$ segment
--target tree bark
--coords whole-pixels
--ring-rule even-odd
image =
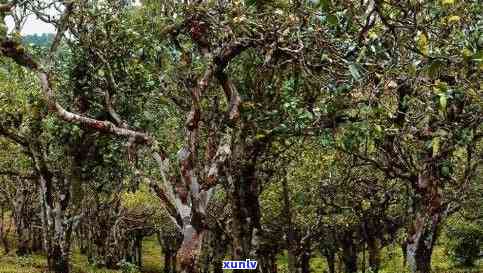
[[[223,265],[221,260],[217,260],[219,261],[214,261],[213,265],[214,269],[213,272],[216,273],[222,273],[225,271],[222,268]]]
[[[258,234],[260,231],[260,209],[258,197],[258,187],[256,179],[254,175],[255,170],[254,166],[247,166],[240,177],[234,181],[234,186],[232,202],[233,212],[232,220],[233,242],[233,258],[236,260],[242,260],[254,258],[254,253],[259,243]]]
[[[42,214],[43,235],[44,243],[47,255],[48,268],[50,272],[59,273],[69,273],[69,259],[71,243],[72,223],[73,219],[68,220],[66,213],[70,198],[69,188],[70,189],[68,180],[62,177],[53,177],[51,173],[46,170],[44,166],[40,166],[40,160],[36,162],[40,175]],[[54,194],[57,195],[54,199]]]
[[[31,227],[31,232],[30,230],[32,246],[31,248],[32,252],[38,252],[43,250],[42,241],[42,231],[40,228],[36,227]]]
[[[32,229],[32,225],[35,219],[34,215],[35,215],[33,203],[33,198],[36,187],[33,182],[34,181],[18,178],[17,179],[17,185],[15,191],[15,195],[12,201],[11,201],[13,209],[13,221],[15,225],[15,230],[17,242],[17,255],[21,256],[30,254],[32,251],[32,237],[31,233]]]
[[[305,237],[294,242],[295,247],[290,247],[288,252],[289,260],[291,260],[292,265],[289,264],[289,272],[300,273],[309,273],[310,269],[311,249],[310,238],[304,238],[309,236],[303,236]]]
[[[186,224],[183,228],[182,232],[183,234],[183,240],[180,248],[177,254],[177,261],[180,273],[199,273],[197,265],[198,259],[200,255],[202,242],[206,231],[204,230],[196,230],[191,224]]]
[[[162,229],[161,231],[157,233],[157,238],[160,245],[162,249],[162,252],[164,256],[164,273],[176,273],[176,253],[180,247],[182,238],[179,233],[175,230],[166,230]]]
[[[297,272],[297,245],[295,244],[293,245],[289,245],[287,253],[288,265],[288,271],[291,272]]]
[[[286,223],[287,227],[286,236],[287,240],[286,241],[288,253],[288,268],[289,272],[295,272],[296,270],[297,256],[298,240],[296,237],[296,233],[292,221],[291,206],[288,187],[286,178],[282,178],[283,209],[283,213],[285,214],[287,222]]]
[[[210,272],[223,272],[223,263],[222,263],[225,258],[229,242],[225,233],[224,228],[216,224],[211,226],[205,237],[205,239],[202,256],[203,256],[203,271],[208,273]],[[220,219],[219,218],[220,222],[224,222],[224,219]],[[211,271],[211,267],[213,270]]]
[[[307,249],[304,247],[301,252],[301,253],[297,259],[296,273],[310,273],[310,263],[311,253],[310,249]]]
[[[336,258],[335,253],[331,252],[333,253],[327,253],[324,255],[327,261],[329,272],[330,273],[335,273],[335,268]]]
[[[22,224],[16,224],[17,244],[17,249],[16,253],[18,256],[22,256],[27,255],[31,253],[30,242],[30,238],[29,229]]]
[[[320,253],[326,258],[328,266],[329,272],[330,273],[336,273],[337,255],[338,247],[337,243],[338,241],[336,237],[336,233],[333,227],[328,227],[328,228],[324,230],[323,237],[322,241],[319,244]]]
[[[403,265],[402,263],[403,268],[406,268],[407,262],[407,242],[405,239],[405,241],[401,243],[401,248],[403,259]]]
[[[164,255],[164,273],[175,273],[175,267],[176,263],[175,260],[176,254],[168,251],[167,253],[165,250]]]
[[[134,232],[130,233],[127,234],[128,238],[125,242],[126,246],[125,257],[124,257],[126,261],[139,267],[140,269],[142,266],[142,243],[143,235],[141,231],[139,230],[135,230]]]
[[[48,267],[50,271],[50,272],[57,273],[68,273],[70,272],[69,263],[69,252],[65,252],[65,246],[63,246],[61,242],[54,242],[51,246],[49,250],[47,259],[48,261]]]
[[[367,242],[369,258],[369,269],[370,267],[372,273],[376,273],[379,271],[380,265],[380,243],[378,239],[376,238],[370,238]]]
[[[258,259],[260,270],[258,270],[262,273],[277,273],[276,255],[276,251],[268,251],[268,250],[260,254]]]
[[[431,259],[434,245],[438,235],[439,224],[441,220],[441,215],[438,213],[430,215],[417,215],[413,230],[409,234],[409,240],[407,246],[407,262],[411,273],[427,273],[431,272]]]
[[[434,246],[439,234],[440,223],[444,217],[444,209],[441,203],[441,197],[437,185],[438,181],[434,177],[423,175],[419,175],[416,185],[416,192],[420,198],[415,200],[416,212],[415,219],[408,231],[408,237],[406,250],[407,252],[407,262],[411,273],[427,273],[431,272],[431,259]]]
[[[231,166],[231,172],[232,176],[229,177],[232,211],[231,231],[232,231],[233,260],[238,260],[255,259],[259,254],[261,243],[261,234],[262,230],[260,221],[261,217],[259,198],[260,190],[259,180],[257,176],[257,163],[259,156],[263,153],[266,148],[267,142],[264,140],[249,144],[245,143],[245,137],[243,134],[249,132],[243,132],[238,139],[239,143],[235,146],[235,161],[241,162],[235,166]],[[260,266],[256,271],[252,270],[237,270],[241,273],[246,272],[260,272]]]
[[[350,231],[344,233],[344,235],[341,242],[342,246],[342,258],[344,265],[344,272],[347,273],[357,273],[357,252],[355,244],[353,240],[353,233]]]
[[[8,236],[10,229],[10,225],[7,229],[5,226],[6,225],[5,216],[5,209],[2,205],[1,210],[1,217],[0,222],[1,220],[0,227],[0,235],[2,243],[4,247],[5,254],[8,254],[10,251],[10,245],[8,240]]]

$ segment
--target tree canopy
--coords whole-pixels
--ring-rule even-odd
[[[1,240],[6,253],[11,249],[7,222],[12,222],[17,256],[39,252],[46,257],[46,270],[57,273],[72,273],[72,252],[78,249],[93,266],[132,272],[143,268],[143,242],[155,236],[164,254],[164,272],[198,273],[221,272],[225,261],[257,260],[257,272],[273,273],[285,270],[290,273],[318,272],[311,261],[323,256],[326,272],[431,272],[434,249],[442,247],[454,265],[480,268],[481,244],[482,167],[483,5],[477,0],[403,1],[385,0],[344,1],[332,0],[308,1],[240,1],[12,0],[0,0],[0,170]],[[57,33],[21,37],[21,30],[28,16],[55,26]],[[383,265],[388,249],[401,248],[403,261],[389,271]],[[15,25],[10,31],[3,20],[10,15]]]

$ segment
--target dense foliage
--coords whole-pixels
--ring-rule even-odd
[[[442,247],[452,260],[447,263],[481,269],[482,192],[483,134],[483,7],[479,1],[384,1],[376,0],[354,1],[218,1],[32,0],[28,1],[0,0],[0,195],[1,217],[0,240],[6,253],[15,248],[20,258],[38,252],[47,258],[47,270],[57,273],[71,273],[73,251],[78,251],[93,267],[135,272],[142,270],[145,238],[156,238],[163,251],[164,272],[199,273],[222,272],[223,260],[257,260],[257,272],[313,273],[312,260],[323,256],[326,272],[381,272],[389,249],[400,249],[404,259],[393,272],[430,273],[434,249]],[[20,37],[27,15],[54,25],[58,33]],[[3,19],[11,17],[15,25],[8,31]]]

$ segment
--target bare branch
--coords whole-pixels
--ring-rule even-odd
[[[210,168],[209,169],[207,178],[205,182],[202,186],[202,189],[205,190],[210,188],[215,185],[219,177],[220,169],[222,168],[226,161],[231,155],[232,150],[231,145],[232,140],[231,139],[231,132],[227,132],[222,140],[219,145],[215,156]]]
[[[4,136],[4,137],[9,139],[20,145],[24,147],[28,147],[28,141],[24,138],[18,135],[11,132],[5,128],[0,125],[0,136]]]
[[[228,116],[230,121],[238,120],[240,115],[239,110],[239,106],[241,102],[241,98],[237,90],[235,85],[233,83],[228,77],[225,72],[221,72],[216,75],[217,78],[220,82],[223,88],[226,97],[229,102],[229,111]]]

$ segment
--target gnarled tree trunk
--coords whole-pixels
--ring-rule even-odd
[[[36,157],[36,164],[40,174],[42,214],[42,219],[44,246],[47,253],[47,258],[48,268],[50,272],[59,273],[70,273],[69,265],[72,226],[75,219],[67,217],[67,210],[70,199],[70,182],[67,178],[53,176],[46,168],[42,159],[37,158]]]
[[[10,231],[10,224],[7,228],[6,226],[5,215],[5,210],[4,206],[1,206],[0,225],[0,237],[2,244],[3,244],[5,253],[8,254],[10,251],[10,245],[8,240],[8,236]]]
[[[329,273],[335,273],[335,271],[336,257],[335,252],[326,252],[325,251],[324,256],[326,259],[328,267]]]
[[[172,252],[165,252],[164,255],[164,273],[175,273],[176,271],[176,254]]]
[[[328,266],[329,273],[335,273],[336,271],[336,257],[338,249],[338,248],[335,230],[331,227],[326,228],[323,233],[322,239],[319,244],[320,253],[326,258]]]
[[[407,263],[411,272],[414,273],[426,273],[431,272],[431,259],[434,246],[438,235],[439,225],[442,215],[439,213],[433,213],[429,214],[417,214],[413,228],[408,235],[409,235],[407,246]]]
[[[161,246],[164,257],[164,273],[176,273],[176,254],[181,245],[182,238],[180,232],[163,230],[157,233],[158,242]]]
[[[177,259],[178,267],[181,273],[198,273],[199,271],[198,264],[203,238],[205,236],[206,230],[201,229],[197,230],[191,224],[185,224],[182,230],[183,236],[183,240],[180,248],[177,254]]]
[[[66,218],[66,212],[68,201],[68,197],[69,193],[64,192],[58,196],[62,199],[58,202],[54,202],[54,197],[50,189],[52,185],[48,183],[42,178],[42,188],[44,216],[44,237],[47,255],[49,270],[56,273],[70,273],[69,265],[71,241],[72,224],[73,223]]]
[[[229,185],[229,191],[232,209],[231,230],[233,239],[232,243],[233,251],[232,249],[233,260],[238,260],[255,259],[260,255],[261,239],[262,230],[260,221],[261,217],[259,198],[260,190],[259,179],[257,176],[257,166],[259,156],[263,153],[267,146],[267,140],[258,140],[253,143],[245,143],[247,137],[242,134],[249,133],[242,131],[241,135],[236,140],[240,142],[235,146],[234,159],[239,162],[236,166],[231,165],[231,174],[228,179]],[[252,270],[237,270],[240,272],[260,272],[260,267],[258,266],[256,271]]]
[[[352,231],[346,231],[343,236],[341,241],[342,251],[342,258],[344,265],[344,272],[347,273],[357,273],[357,249],[354,240]]]
[[[289,272],[300,273],[310,273],[310,263],[311,253],[310,244],[305,243],[301,242],[295,242],[294,247],[289,247],[288,253],[289,267]]]
[[[48,263],[48,267],[51,272],[58,273],[70,273],[69,262],[70,258],[69,255],[69,251],[65,251],[70,248],[65,245],[65,240],[60,241],[56,241],[52,242],[49,248],[47,257]]]
[[[296,268],[295,272],[298,273],[310,273],[310,261],[311,255],[310,244],[306,245],[307,244],[303,244],[300,248],[300,252],[298,254],[296,261]]]
[[[219,272],[223,272],[223,263],[222,263],[225,258],[229,243],[228,239],[222,227],[218,226],[218,224],[214,224],[207,233],[205,237],[204,245],[202,253],[203,257],[202,273]],[[213,268],[213,270],[210,269]]]
[[[368,251],[369,257],[369,266],[371,270],[371,272],[376,273],[379,271],[380,267],[380,245],[381,245],[378,239],[376,238],[370,238],[367,242]]]
[[[13,221],[15,225],[15,230],[17,242],[17,255],[21,256],[30,254],[32,251],[32,225],[35,220],[35,215],[34,198],[36,187],[35,183],[29,179],[18,178],[17,179],[17,186],[15,190],[15,194],[11,201],[13,210]]]
[[[310,272],[310,266],[311,248],[310,239],[308,235],[302,237],[301,232],[295,228],[292,222],[291,209],[290,199],[289,198],[288,187],[286,179],[283,179],[282,182],[283,191],[284,209],[284,213],[287,217],[287,239],[288,261],[288,268],[290,272],[299,273],[306,273]]]
[[[259,243],[259,232],[261,231],[260,220],[260,207],[258,197],[258,187],[256,179],[254,176],[255,166],[249,166],[242,172],[242,176],[234,180],[231,202],[233,211],[232,220],[232,225],[231,229],[233,233],[233,260],[255,259],[254,254]]]
[[[407,241],[405,240],[406,241],[402,242],[400,246],[401,248],[403,259],[402,264],[403,268],[406,268],[407,262]]]
[[[30,233],[31,237],[30,242],[31,240],[32,244],[31,248],[32,252],[38,252],[43,251],[42,238],[42,233],[40,221],[40,219],[36,219],[35,223],[36,223],[37,226],[31,226],[31,230]],[[37,225],[37,222],[38,223],[40,224]]]
[[[276,250],[270,251],[271,250],[266,250],[262,252],[261,252],[258,259],[260,270],[258,270],[262,273],[277,273],[276,254]]]
[[[440,223],[444,217],[444,209],[441,203],[441,197],[437,185],[437,180],[430,176],[420,175],[416,184],[416,193],[421,197],[416,202],[416,214],[414,222],[408,231],[407,246],[406,245],[407,257],[407,262],[411,273],[427,273],[431,272],[431,259],[434,246],[439,234]]]
[[[441,215],[436,214],[434,215],[418,215],[415,222],[414,229],[409,235],[409,240],[407,246],[407,261],[410,271],[414,273],[426,273],[431,272],[431,258],[438,231],[440,220],[441,222]]]

